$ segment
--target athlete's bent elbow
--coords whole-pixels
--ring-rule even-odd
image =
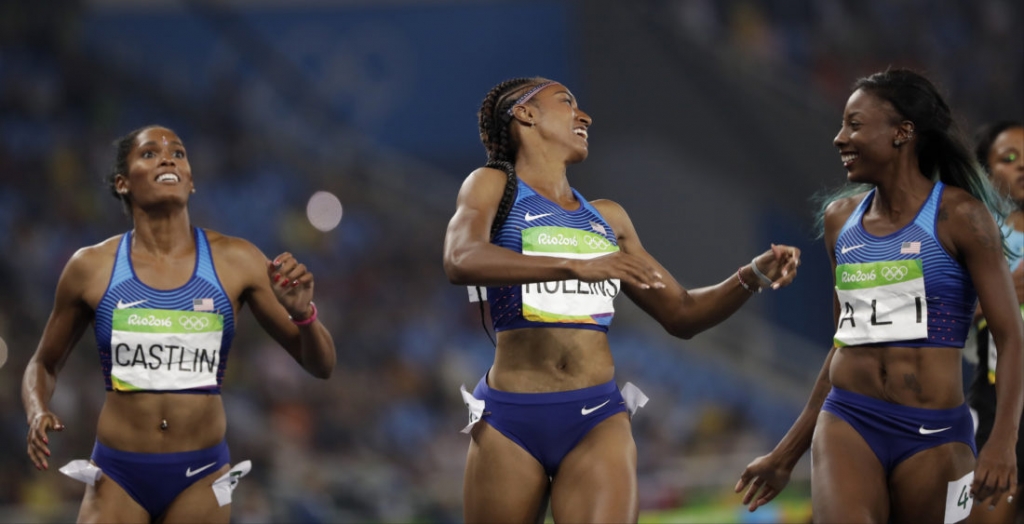
[[[460,259],[463,257],[457,257],[453,255],[449,255],[444,258],[444,263],[443,265],[445,273],[450,283],[456,285],[467,285],[469,282],[468,270],[460,264]]]
[[[685,340],[690,340],[699,332],[686,324],[676,323],[674,324],[667,324],[663,326],[671,336]]]

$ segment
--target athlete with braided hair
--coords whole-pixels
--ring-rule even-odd
[[[38,346],[25,371],[22,386],[22,397],[28,421],[27,453],[37,469],[48,471],[51,457],[47,432],[64,430],[64,426],[49,406],[60,369],[88,326],[93,323],[107,392],[96,430],[97,434],[91,461],[74,460],[60,471],[88,484],[78,517],[79,522],[230,522],[231,492],[248,469],[248,460],[232,466],[226,439],[226,417],[220,393],[238,313],[248,303],[257,322],[310,374],[326,380],[332,372],[336,359],[332,336],[319,320],[313,298],[314,276],[288,252],[269,260],[250,242],[194,226],[188,214],[188,200],[195,187],[184,144],[172,130],[147,125],[118,139],[115,167],[108,180],[113,195],[122,202],[132,221],[133,230],[77,251],[68,262],[57,284],[54,306]]]
[[[555,522],[636,522],[638,515],[636,452],[629,416],[647,400],[631,383],[619,390],[606,335],[614,310],[612,302],[620,290],[674,335],[686,339],[725,320],[763,287],[780,288],[794,280],[800,252],[797,248],[775,245],[717,285],[693,290],[684,289],[643,247],[624,208],[609,200],[587,201],[568,184],[566,169],[587,158],[590,119],[564,84],[541,78],[518,78],[497,84],[485,97],[479,113],[480,136],[489,158],[486,166],[471,173],[463,184],[445,239],[444,268],[452,284],[485,286],[497,340],[495,361],[471,394],[462,390],[471,415],[471,436],[464,482],[464,517],[467,522],[530,522],[543,518],[549,496]]]
[[[928,78],[907,69],[889,69],[857,80],[846,105],[840,130],[833,140],[850,183],[828,198],[820,219],[835,278],[833,344],[802,413],[774,450],[748,464],[735,488],[751,512],[772,500],[788,482],[793,467],[807,449],[811,447],[811,494],[814,522],[949,523],[966,519],[975,503],[989,509],[1016,493],[1017,467],[1014,450],[1022,410],[1024,329],[1004,255],[1004,240],[991,212],[1001,213],[998,200],[959,133],[947,104]],[[979,452],[976,448],[972,418],[964,398],[961,354],[978,298],[988,318],[998,353],[996,392],[998,402],[989,438]]]

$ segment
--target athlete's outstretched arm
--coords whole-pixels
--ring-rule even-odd
[[[336,363],[336,351],[332,336],[325,326],[312,316],[317,313],[313,304],[314,278],[304,265],[296,261],[290,253],[284,253],[270,260],[257,248],[247,241],[237,238],[225,237],[230,240],[228,248],[234,266],[244,272],[246,285],[242,300],[249,304],[257,321],[266,332],[288,351],[305,370],[317,378],[326,379],[330,377]]]
[[[90,274],[91,259],[95,257],[94,248],[85,248],[75,253],[66,265],[59,279],[55,295],[54,305],[36,350],[28,363],[23,377],[22,390],[22,399],[28,422],[29,430],[27,437],[28,455],[37,469],[48,469],[49,452],[47,431],[63,431],[64,426],[56,415],[49,411],[48,404],[55,390],[57,374],[93,318],[93,312],[83,299],[83,293]]]
[[[490,243],[490,229],[503,193],[507,178],[504,172],[491,168],[479,168],[469,175],[460,190],[455,213],[448,225],[444,248],[444,269],[452,284],[493,286],[575,279],[591,282],[617,278],[640,289],[658,288],[661,284],[661,278],[647,261],[619,253],[586,260],[523,255]]]
[[[735,274],[717,285],[691,290],[684,289],[659,262],[655,260],[643,247],[632,223],[624,209],[616,203],[608,200],[597,200],[592,203],[601,213],[615,231],[620,249],[625,254],[643,261],[664,278],[665,288],[640,293],[634,284],[626,281],[623,289],[634,302],[654,318],[672,335],[687,339],[725,320],[739,309],[750,298],[752,291],[745,290]],[[788,285],[796,277],[796,268],[799,264],[799,249],[786,246],[775,246],[756,258],[759,269],[773,281],[772,288]],[[745,284],[752,287],[761,285],[749,264],[741,270]]]
[[[734,489],[738,493],[746,489],[742,502],[752,512],[774,499],[788,483],[793,468],[806,451],[810,448],[816,423],[823,404],[831,388],[830,373],[831,362],[836,350],[834,345],[828,353],[803,410],[786,434],[771,452],[752,461],[744,470]],[[825,245],[834,276],[836,267],[835,246],[840,229],[859,202],[859,198],[854,197],[834,202],[825,211]],[[838,297],[833,293],[834,326],[838,324],[840,311]]]

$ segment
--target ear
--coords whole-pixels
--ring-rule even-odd
[[[114,178],[114,186],[118,194],[123,195],[127,195],[129,190],[127,177],[121,174],[117,174]]]
[[[914,137],[914,123],[908,120],[904,120],[898,124],[896,131],[896,139],[903,143],[909,142]]]
[[[517,120],[520,124],[531,128],[534,124],[536,115],[533,109],[529,106],[525,104],[513,106],[512,113],[513,119]]]

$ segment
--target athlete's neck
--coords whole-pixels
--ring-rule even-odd
[[[193,243],[192,229],[187,210],[180,211],[182,212],[168,215],[153,216],[136,212],[132,238],[132,250],[136,252],[142,251],[158,255],[172,255],[190,251],[194,248]]]
[[[894,222],[900,222],[916,215],[931,193],[935,183],[916,171],[915,173],[883,179],[876,187],[876,193],[871,205],[870,213],[885,217]]]
[[[579,206],[566,175],[566,167],[564,162],[553,162],[535,155],[526,155],[520,154],[517,159],[515,166],[517,176],[541,195],[562,207],[568,209],[575,209]]]

